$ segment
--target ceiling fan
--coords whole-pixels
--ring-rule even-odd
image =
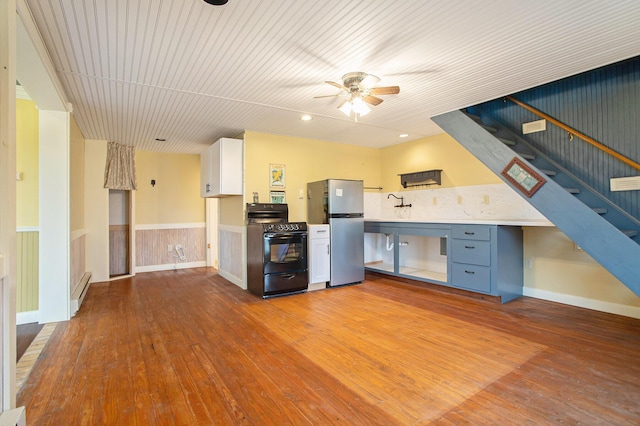
[[[375,87],[375,85],[381,80],[374,75],[361,72],[350,72],[342,76],[343,83],[342,84],[331,81],[324,82],[342,90],[347,93],[348,98],[337,107],[349,117],[353,111],[356,123],[358,117],[366,115],[370,110],[366,103],[376,107],[384,100],[375,95],[381,95],[398,94],[400,90],[398,86]],[[317,96],[313,98],[321,98],[339,96],[345,94],[341,92],[333,95]]]

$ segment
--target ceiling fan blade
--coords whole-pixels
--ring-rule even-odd
[[[376,87],[369,89],[369,93],[376,95],[398,94],[400,90],[399,86],[389,86],[385,87]]]
[[[342,93],[336,93],[338,94],[328,95],[315,96],[312,98],[316,99],[332,97],[335,97],[343,95]]]
[[[343,90],[348,90],[344,86],[338,83],[331,81],[325,81],[325,83],[329,84]]]
[[[374,106],[376,106],[383,102],[383,99],[379,98],[375,96],[369,95],[364,95],[362,99],[366,102]]]

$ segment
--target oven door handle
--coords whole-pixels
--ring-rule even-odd
[[[282,276],[282,278],[286,280],[290,280],[294,278],[295,278],[295,274],[285,273],[280,275]]]
[[[303,233],[293,234],[283,234],[279,233],[277,234],[273,234],[269,233],[271,234],[264,234],[264,238],[266,239],[273,240],[288,240],[294,238],[299,238],[304,236],[304,234]]]

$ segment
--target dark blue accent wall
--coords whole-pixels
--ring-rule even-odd
[[[640,57],[638,57],[515,94],[513,96],[640,164]],[[611,192],[609,178],[618,177],[639,176],[640,172],[592,146],[578,138],[570,140],[566,132],[547,122],[547,131],[523,135],[528,141],[589,185],[636,218],[640,218],[640,191],[629,191]],[[520,135],[523,123],[538,120],[534,114],[510,102],[499,99],[480,105],[481,109]]]

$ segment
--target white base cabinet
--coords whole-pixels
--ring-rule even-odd
[[[326,282],[330,281],[330,226],[325,223],[320,225],[308,225],[308,265],[310,290],[312,285],[317,284],[325,284],[324,286],[320,285],[313,286],[322,288],[326,286]]]
[[[200,192],[202,197],[219,197],[231,195],[242,195],[243,187],[243,140],[238,139],[222,138],[217,141],[203,152],[200,157],[201,161],[201,185]]]

